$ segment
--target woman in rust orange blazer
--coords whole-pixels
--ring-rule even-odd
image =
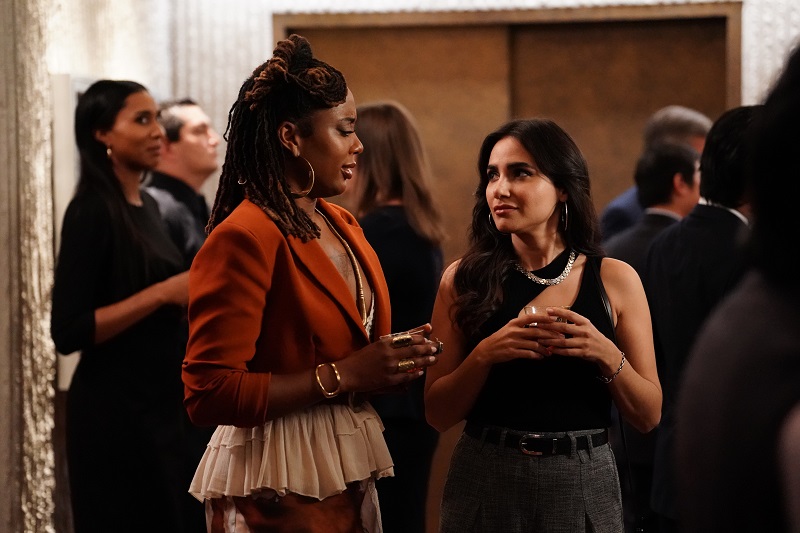
[[[278,43],[272,58],[257,68],[245,82],[229,114],[227,154],[208,228],[208,239],[195,258],[190,273],[190,337],[183,369],[187,411],[195,424],[218,426],[197,471],[189,491],[205,502],[209,532],[292,531],[360,533],[381,531],[374,480],[393,473],[379,418],[364,396],[392,391],[423,375],[424,368],[434,363],[442,345],[429,341],[430,325],[424,325],[417,333],[389,336],[390,312],[388,292],[378,260],[351,213],[322,199],[342,193],[363,147],[355,133],[356,105],[340,71],[314,58],[307,40],[295,35]]]

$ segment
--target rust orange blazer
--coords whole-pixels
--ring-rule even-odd
[[[362,324],[355,302],[345,282],[317,241],[302,242],[299,238],[285,236],[260,208],[245,199],[208,237],[191,265],[189,284],[189,338],[182,374],[185,387],[185,405],[193,422],[200,425],[232,425],[240,427],[255,427],[266,422],[271,373],[291,373],[309,369],[321,363],[339,360],[371,342]],[[353,216],[341,207],[319,200],[317,205],[350,245],[374,294],[373,339],[390,331],[390,310],[388,290],[379,261]]]

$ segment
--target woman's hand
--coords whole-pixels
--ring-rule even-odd
[[[188,281],[189,273],[186,271],[149,286],[141,291],[123,300],[95,310],[95,343],[98,344],[109,340],[151,314],[166,304],[171,304],[184,306],[188,304]]]
[[[423,376],[425,368],[437,363],[440,344],[429,339],[431,327],[428,323],[414,330],[385,336],[342,360],[335,362],[340,372],[342,390],[356,392],[388,392]]]
[[[426,418],[429,424],[439,431],[445,431],[463,420],[473,407],[482,390],[493,365],[516,359],[541,360],[546,350],[542,342],[544,338],[560,337],[559,333],[527,326],[539,318],[533,315],[521,316],[511,320],[496,332],[483,340],[471,350],[467,338],[454,323],[452,313],[457,297],[454,280],[459,260],[449,266],[443,274],[432,314],[432,322],[434,329],[444,342],[445,347],[438,364],[430,369],[427,374],[425,386],[425,402]]]
[[[481,341],[476,348],[475,353],[481,363],[491,365],[517,359],[541,359],[550,355],[548,349],[550,340],[563,339],[563,334],[543,328],[539,328],[532,325],[536,322],[540,325],[555,320],[555,318],[526,315],[513,319],[493,334]]]
[[[548,307],[547,310],[550,320],[539,320],[537,328],[560,334],[560,337],[543,338],[541,342],[546,355],[558,355],[582,358],[597,363],[604,374],[613,373],[619,364],[620,350],[585,317],[566,308]]]

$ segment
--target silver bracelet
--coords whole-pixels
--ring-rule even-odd
[[[625,363],[626,359],[624,352],[620,351],[622,358],[618,368],[611,377],[605,377],[601,375],[596,377],[602,382],[607,384],[613,381],[617,376],[619,374]]]

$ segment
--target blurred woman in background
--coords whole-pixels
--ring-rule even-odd
[[[356,131],[364,146],[364,152],[358,155],[354,179],[348,186],[347,197],[368,241],[378,255],[388,285],[391,303],[392,331],[408,330],[429,322],[443,266],[442,242],[445,236],[439,208],[431,190],[432,174],[424,147],[414,120],[409,111],[398,102],[386,101],[358,106]],[[406,393],[376,397],[371,401],[384,423],[384,434],[395,465],[395,477],[381,479],[377,484],[385,532],[390,533],[422,533],[425,529],[425,510],[431,462],[438,442],[438,432],[425,422],[423,379],[412,382]]]

